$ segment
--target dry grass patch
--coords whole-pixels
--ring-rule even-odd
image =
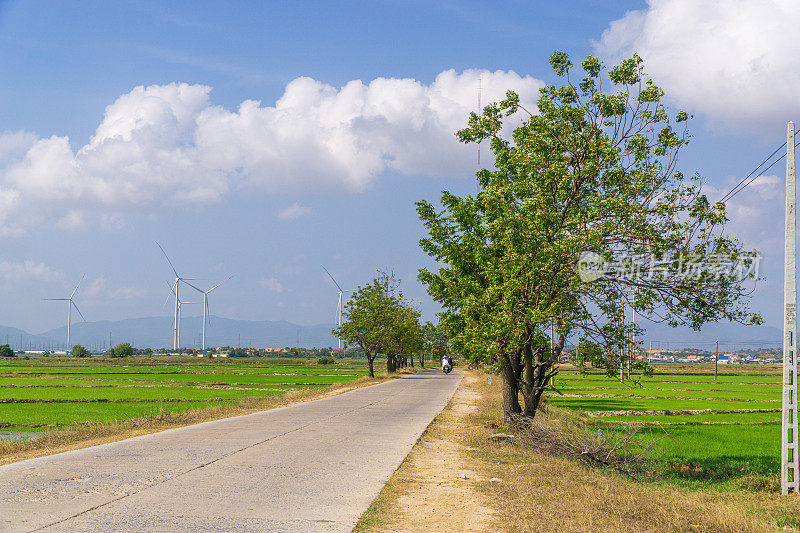
[[[733,532],[772,531],[786,526],[790,529],[800,527],[800,497],[785,498],[765,492],[717,492],[706,490],[692,490],[629,480],[606,470],[589,468],[574,460],[553,455],[515,444],[490,441],[489,435],[499,431],[508,432],[501,424],[499,378],[494,377],[491,385],[487,383],[487,375],[476,373],[477,378],[471,385],[481,397],[479,412],[472,417],[482,422],[482,430],[470,432],[473,463],[482,477],[497,480],[477,484],[484,494],[495,500],[497,508],[503,510],[498,525],[505,531],[725,531]],[[537,415],[538,422],[566,425],[580,422],[568,420],[576,414],[555,409]]]
[[[359,388],[383,382],[409,373],[413,373],[413,369],[405,369],[392,376],[364,377],[354,381],[331,385],[325,388],[290,391],[284,394],[227,401],[223,404],[177,412],[162,410],[154,415],[113,422],[87,422],[75,425],[69,429],[49,432],[35,439],[29,440],[0,439],[0,464],[6,464],[18,461],[121,440],[137,436],[207,421],[252,413],[340,394]]]

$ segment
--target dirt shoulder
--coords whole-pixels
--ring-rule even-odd
[[[449,404],[431,424],[401,466],[392,477],[369,509],[362,517],[354,531],[361,532],[410,531],[430,531],[436,529],[447,531],[488,531],[496,515],[491,498],[478,487],[489,482],[473,462],[467,436],[472,431],[480,431],[478,413],[482,398],[475,386],[479,378],[475,373],[467,373]]]

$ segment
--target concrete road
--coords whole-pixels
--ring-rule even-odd
[[[414,445],[426,427],[448,402],[461,380],[461,374],[427,370],[417,374],[327,398],[258,413],[199,424],[121,441],[0,466],[0,531],[349,531]]]

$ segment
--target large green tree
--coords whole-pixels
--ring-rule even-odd
[[[339,337],[347,344],[359,346],[364,352],[367,359],[368,375],[374,378],[374,359],[385,350],[385,338],[390,335],[395,302],[392,296],[396,282],[393,276],[382,273],[367,285],[357,287],[343,308],[343,321],[340,327],[333,330],[333,334]]]
[[[341,327],[333,330],[333,334],[339,337],[347,344],[359,346],[364,352],[367,359],[369,376],[374,378],[374,360],[380,353],[386,356],[387,372],[394,372],[422,348],[422,334],[419,322],[420,311],[404,298],[399,288],[399,280],[392,274],[382,273],[365,286],[359,286],[350,297],[343,310],[343,321]]]
[[[725,206],[708,202],[698,175],[686,176],[677,169],[679,150],[689,142],[687,113],[669,114],[663,102],[664,92],[644,76],[643,63],[637,55],[609,69],[591,56],[581,63],[583,74],[576,80],[573,66],[565,52],[554,52],[550,62],[560,83],[543,87],[535,110],[524,109],[515,93],[471,116],[467,127],[456,134],[464,142],[490,142],[495,165],[476,174],[482,191],[474,197],[442,193],[440,209],[423,200],[416,207],[429,235],[421,241],[421,248],[443,265],[439,270],[421,269],[420,277],[434,299],[444,306],[441,322],[448,331],[452,348],[471,361],[496,363],[503,379],[503,407],[506,418],[534,417],[568,339],[583,339],[597,343],[606,366],[623,365],[633,327],[623,319],[626,305],[647,319],[698,328],[708,321],[727,320],[759,323],[760,317],[747,309],[742,275],[722,267],[735,264],[748,272],[755,258],[744,253],[740,243],[724,234]],[[503,133],[513,128],[510,139]]]

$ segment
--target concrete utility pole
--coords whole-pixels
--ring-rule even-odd
[[[635,290],[633,294],[631,309],[632,315],[632,324],[633,328],[631,334],[631,352],[627,362],[627,374],[630,379],[631,360],[636,356],[638,352],[636,342],[635,324],[636,314],[635,309],[633,305],[633,301],[635,301]]]
[[[781,479],[781,492],[785,495],[791,492],[800,493],[800,469],[798,469],[798,450],[797,441],[798,437],[797,402],[797,367],[796,350],[797,320],[796,312],[797,304],[796,271],[796,206],[795,163],[795,131],[793,122],[789,122],[787,128],[786,202],[785,219],[785,257],[783,367],[782,422]]]
[[[715,356],[715,382],[717,379],[718,371],[719,341],[716,341]]]

